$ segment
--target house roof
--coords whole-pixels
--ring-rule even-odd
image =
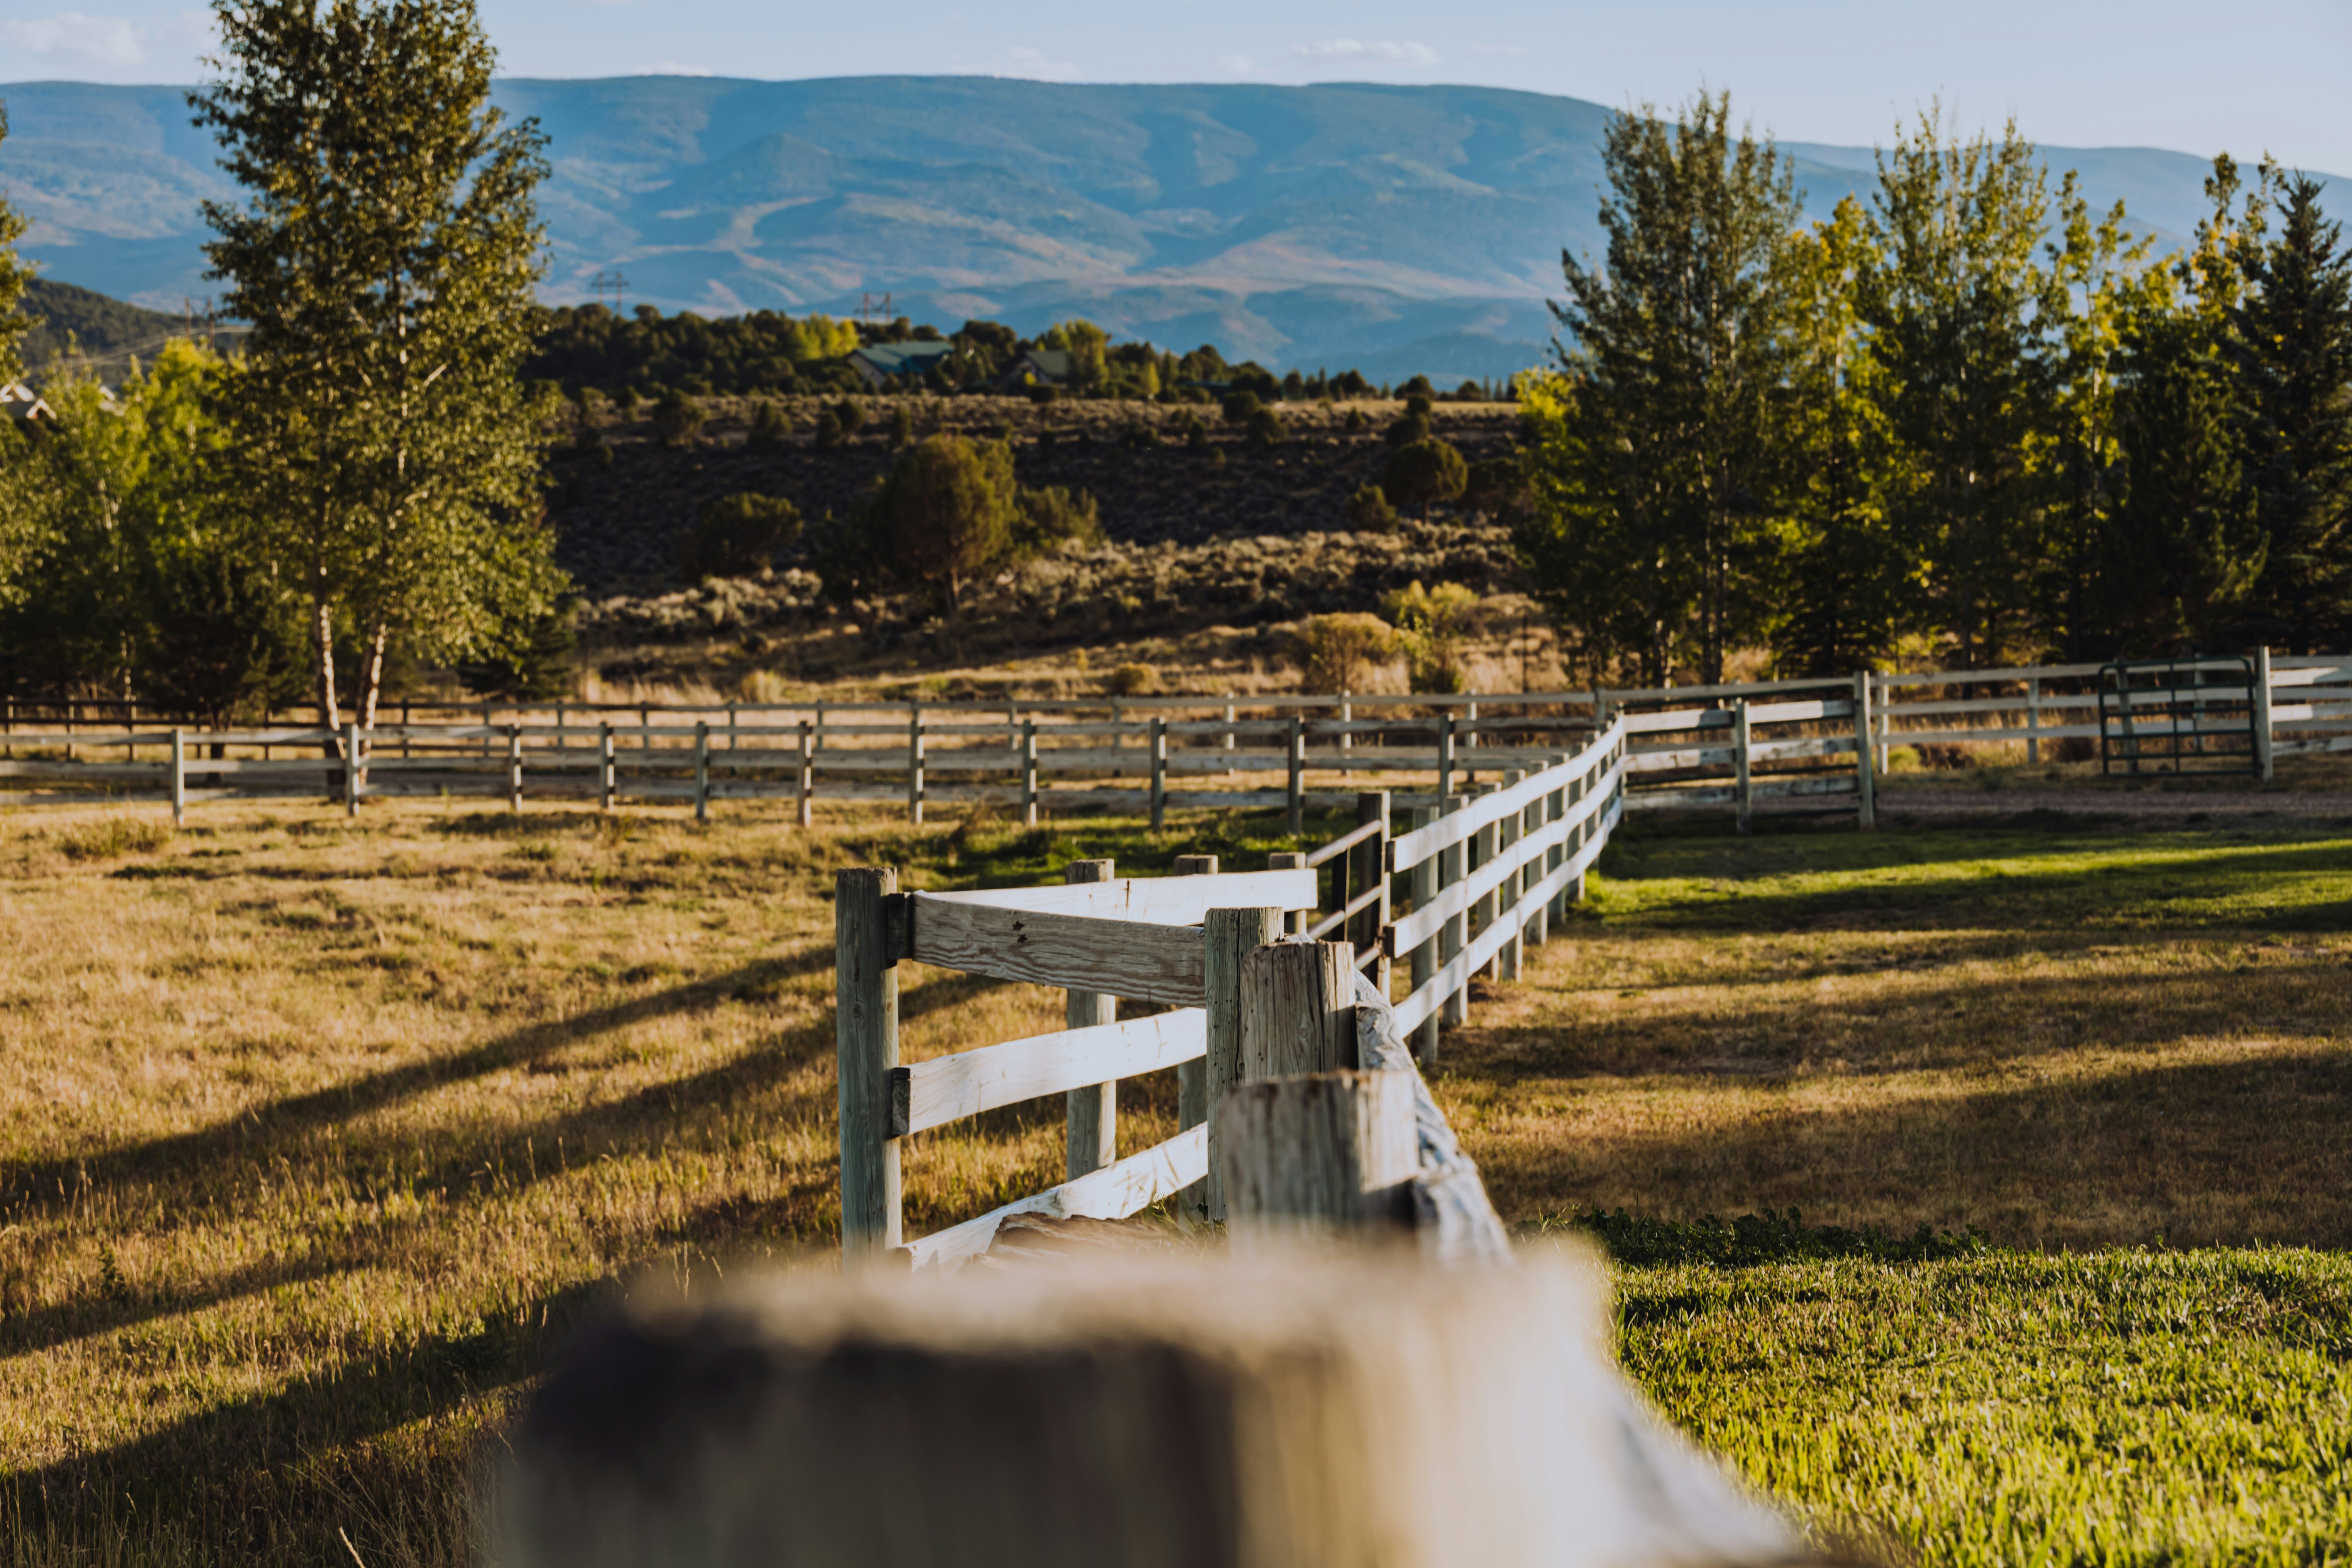
[[[902,342],[864,346],[853,353],[852,360],[862,360],[878,373],[892,375],[919,374],[935,366],[953,352],[953,345],[948,342],[914,341]]]
[[[0,414],[20,422],[53,417],[53,411],[32,388],[21,382],[12,382],[0,386]]]

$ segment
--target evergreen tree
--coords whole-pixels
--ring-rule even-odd
[[[1783,253],[1801,212],[1790,166],[1767,141],[1731,132],[1728,95],[1697,98],[1670,124],[1651,109],[1615,117],[1605,134],[1603,162],[1610,184],[1599,215],[1608,238],[1605,266],[1598,271],[1563,255],[1568,300],[1553,308],[1573,347],[1563,350],[1564,391],[1544,401],[1549,440],[1536,490],[1544,515],[1528,530],[1527,559],[1549,603],[1583,623],[1589,650],[1632,652],[1649,683],[1662,682],[1685,653],[1696,657],[1702,680],[1721,680],[1728,650],[1758,629],[1765,607],[1743,578],[1749,559],[1775,549],[1772,502],[1781,478],[1780,390],[1788,376],[1784,291],[1777,286]],[[1618,562],[1627,574],[1605,578],[1608,604],[1592,599],[1586,560]]]
[[[206,202],[213,274],[228,281],[227,312],[251,323],[243,368],[226,391],[245,489],[258,515],[267,558],[308,598],[319,701],[329,723],[341,722],[336,653],[340,627],[360,640],[355,716],[371,725],[395,637],[424,657],[465,660],[509,653],[550,609],[560,584],[539,502],[539,460],[551,406],[527,391],[517,369],[530,349],[543,241],[531,195],[547,170],[535,124],[510,124],[488,101],[495,58],[470,0],[215,0],[223,56],[210,62],[218,78],[190,97],[199,122],[218,132],[226,169],[245,189],[245,205]]]
[[[32,481],[17,432],[0,420],[0,605],[5,605],[20,588],[24,564],[34,540],[35,499],[24,490]],[[32,270],[17,258],[15,247],[29,222],[0,198],[0,382],[14,381],[22,372],[20,345],[31,324],[19,307]],[[5,142],[8,130],[5,106],[0,104],[0,145]]]
[[[914,445],[902,455],[871,497],[871,527],[887,543],[888,556],[905,575],[940,586],[951,614],[960,607],[964,583],[997,564],[1012,550],[1021,516],[1010,448],[1000,443],[971,442],[956,435],[940,433]]]
[[[2000,137],[1948,142],[1932,111],[1878,159],[1879,182],[1869,214],[1870,261],[1857,280],[1862,316],[1881,373],[1879,401],[1908,456],[1905,479],[1887,497],[1896,528],[1927,568],[1927,592],[1914,627],[1955,637],[1963,667],[1997,661],[2029,621],[2046,507],[2036,453],[2053,420],[2042,334],[2057,306],[2035,257],[2048,215],[2044,169],[2011,123]]]
[[[2276,233],[2247,251],[2247,288],[2230,317],[2230,347],[2236,371],[2247,476],[2268,545],[2267,562],[2255,591],[2257,604],[2296,654],[2342,643],[2352,616],[2352,563],[2346,559],[2352,526],[2352,253],[2343,245],[2340,224],[2326,219],[2318,204],[2323,184],[2301,173],[2284,176],[2267,164],[2262,172],[2266,207],[2276,214]]]

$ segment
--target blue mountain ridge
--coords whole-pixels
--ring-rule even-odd
[[[757,80],[645,76],[586,80],[500,79],[495,97],[509,113],[535,117],[549,135],[553,174],[541,195],[552,252],[544,299],[584,302],[598,273],[625,273],[628,302],[718,314],[763,308],[842,314],[887,291],[893,312],[949,326],[982,315],[1033,331],[1074,313],[1179,350],[1204,342],[1278,368],[1355,365],[1377,378],[1503,376],[1548,356],[1561,251],[1597,253],[1601,137],[1612,110],[1574,99],[1472,87],[1090,86],[973,77]],[[21,249],[51,277],[165,310],[219,291],[203,278],[201,200],[236,198],[208,135],[190,124],[184,89],[49,82],[0,85],[11,132],[0,147],[0,190],[34,221]],[[2053,173],[2076,168],[2095,207],[2124,199],[2137,226],[2177,246],[2202,214],[2205,158],[2154,149],[2046,149]],[[1870,149],[1786,143],[1815,214],[1874,178]]]

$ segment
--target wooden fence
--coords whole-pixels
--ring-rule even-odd
[[[1358,1068],[1381,1049],[1351,1036],[1358,990],[1391,1037],[1417,1040],[1423,1066],[1435,1063],[1441,1026],[1466,1020],[1469,979],[1482,971],[1514,978],[1525,942],[1544,941],[1623,815],[1629,724],[1622,716],[1576,751],[1532,770],[1512,768],[1479,794],[1455,793],[1412,809],[1413,826],[1394,835],[1390,792],[1360,795],[1357,827],[1308,852],[1278,854],[1267,871],[1222,874],[1213,858],[1189,858],[1169,879],[1118,879],[1108,860],[1072,865],[1066,886],[958,893],[901,892],[888,867],[840,872],[835,907],[844,1248],[852,1253],[902,1247],[916,1267],[952,1268],[986,1250],[1003,1221],[1020,1214],[1117,1219],[1179,1193],[1200,1216],[1224,1218],[1226,1205],[1213,1112],[1237,1084],[1296,1073]],[[908,1241],[899,1233],[899,1140],[987,1110],[1060,1093],[1067,1096],[1065,1183],[941,1232]],[[904,1066],[898,1060],[896,965],[906,961],[1064,988],[1068,1028]],[[1179,1131],[1172,1140],[1117,1159],[1117,1081],[1173,1067],[1179,1073]],[[1286,938],[1331,973],[1253,984],[1250,966]],[[1326,1026],[1276,1023],[1309,990],[1327,998],[1318,1015],[1349,1018]],[[1117,1020],[1117,997],[1168,1008],[1142,1019]],[[1391,1006],[1391,962],[1410,963],[1411,989]],[[1405,885],[1409,908],[1395,910],[1397,885]]]

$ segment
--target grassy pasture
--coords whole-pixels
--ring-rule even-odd
[[[327,809],[208,808],[175,837],[94,813],[0,820],[0,1563],[344,1561],[343,1531],[370,1565],[462,1562],[474,1527],[469,1477],[534,1368],[604,1289],[694,1290],[748,1265],[824,1266],[834,1232],[828,873],[851,860],[897,860],[927,887],[1048,879],[1063,859],[1109,853],[1139,871],[1201,849],[1258,865],[1273,825],[1213,820],[1155,837],[1133,823],[906,826],[843,816],[807,834],[753,811],[698,829],[672,813],[496,815],[421,803],[372,806],[355,827]],[[1584,911],[1448,1041],[1438,1091],[1509,1217],[1539,1226],[1598,1207],[1682,1217],[1790,1205],[1845,1225],[1977,1226],[1994,1250],[1940,1261],[1649,1262],[1621,1272],[1626,1361],[1667,1408],[1839,1540],[1944,1562],[2322,1561],[2346,1529],[2352,1239],[2352,1058],[2342,1044],[2352,959],[2352,829],[2272,819],[2191,830],[2067,824],[1728,836],[1644,825],[1611,852]],[[924,1135],[907,1154],[908,1226],[919,1234],[1058,1178],[1060,1107],[1038,1104]],[[1057,994],[913,971],[901,1002],[910,1058],[1059,1026]],[[1123,1087],[1123,1148],[1173,1131],[1172,1080]]]

